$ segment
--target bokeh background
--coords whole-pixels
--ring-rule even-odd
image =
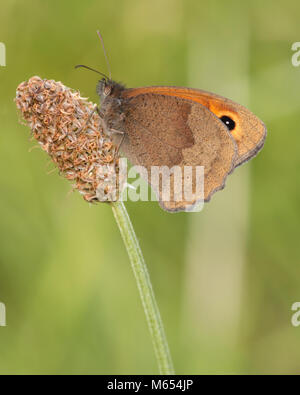
[[[200,213],[167,214],[156,203],[128,202],[127,206],[144,252],[165,326],[177,373],[191,374],[242,373],[261,374],[300,373],[300,329],[291,325],[292,304],[300,300],[300,251],[299,241],[300,195],[299,181],[300,67],[293,67],[291,45],[300,40],[300,1],[177,0],[89,0],[83,1],[39,0],[0,0],[0,41],[5,43],[7,51],[6,66],[0,68],[0,302],[6,303],[7,327],[0,327],[0,374],[157,374],[155,358],[129,261],[110,208],[105,205],[90,206],[76,193],[69,193],[72,186],[55,172],[46,155],[38,149],[30,151],[29,129],[19,124],[13,99],[17,85],[33,75],[58,80],[96,101],[95,87],[98,76],[85,70],[74,70],[74,64],[83,63],[106,71],[105,59],[95,31],[100,29],[104,37],[114,79],[124,82],[130,87],[153,85],[173,85],[197,87],[224,95],[247,106],[267,124],[268,135],[264,149],[255,159],[238,169],[228,178],[225,190],[216,194]]]

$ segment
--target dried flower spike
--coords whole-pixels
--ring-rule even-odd
[[[43,79],[36,76],[20,84],[17,89],[15,102],[17,106],[32,132],[33,137],[38,141],[44,151],[48,153],[64,177],[75,182],[73,186],[83,195],[84,199],[90,202],[102,201],[115,201],[118,197],[118,161],[117,148],[110,136],[104,133],[98,113],[94,111],[95,105],[86,99],[81,97],[79,93],[66,87],[60,82]]]

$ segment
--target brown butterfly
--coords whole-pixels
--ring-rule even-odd
[[[171,212],[192,210],[202,198],[207,202],[215,192],[224,188],[226,178],[238,166],[255,156],[262,149],[266,135],[266,127],[256,116],[243,106],[221,96],[201,90],[188,88],[157,86],[128,89],[100,73],[105,77],[97,83],[97,92],[100,98],[100,105],[99,114],[103,121],[103,125],[108,132],[113,132],[119,142],[123,154],[135,165],[143,166],[150,173],[152,166],[166,166],[170,168],[176,165],[181,167],[188,166],[204,166],[204,196],[196,196],[191,200],[187,200],[183,197],[179,200],[174,199],[174,190],[171,190],[171,199],[163,200],[163,186],[159,184],[151,186],[157,191],[161,208]],[[80,65],[76,67],[90,68],[86,66]],[[194,177],[190,182],[194,184]]]

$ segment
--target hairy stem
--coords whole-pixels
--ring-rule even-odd
[[[150,332],[159,368],[160,374],[175,374],[171,357],[164,329],[160,314],[153,291],[149,274],[135,233],[127,211],[122,201],[119,201],[111,203],[114,215],[119,228],[130,259],[131,264],[136,280]]]

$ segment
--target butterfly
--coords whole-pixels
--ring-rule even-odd
[[[153,167],[165,167],[171,169],[176,166],[182,169],[182,182],[185,167],[189,166],[193,168],[203,165],[204,171],[203,182],[205,190],[195,194],[192,199],[185,198],[184,194],[176,195],[175,186],[176,182],[172,184],[169,198],[164,200],[164,185],[158,180],[154,183],[149,176],[147,179],[156,192],[161,206],[164,210],[172,212],[193,210],[201,200],[208,202],[215,192],[224,188],[227,176],[233,172],[235,168],[254,157],[263,147],[266,136],[266,128],[263,122],[245,107],[219,95],[202,90],[180,87],[154,86],[128,89],[98,71],[83,65],[77,65],[97,72],[104,77],[98,81],[96,90],[100,100],[100,107],[98,111],[107,132],[111,132],[119,143],[121,151],[134,165],[141,166],[150,174]],[[194,172],[189,179],[193,192],[196,180]],[[174,174],[170,174],[171,181],[174,181]]]

